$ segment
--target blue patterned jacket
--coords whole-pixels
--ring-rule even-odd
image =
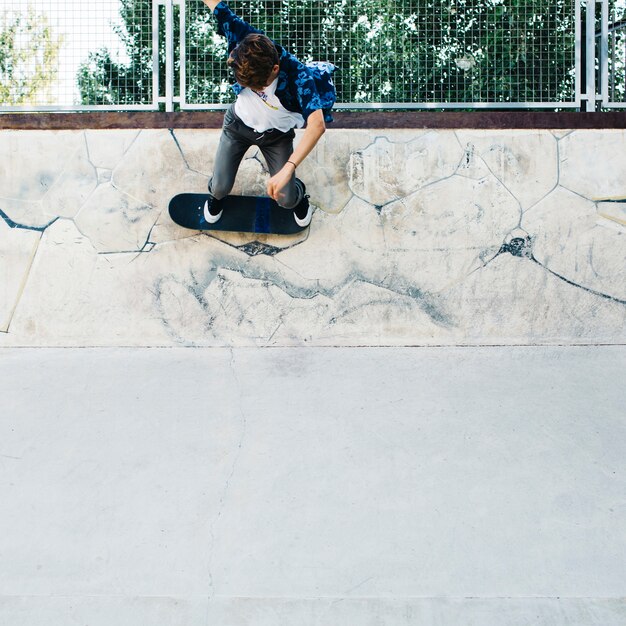
[[[279,71],[276,95],[287,110],[301,113],[306,121],[310,114],[322,108],[325,122],[332,122],[331,110],[336,100],[336,93],[331,74],[337,69],[333,64],[326,62],[314,62],[305,65],[289,52],[274,42],[279,54]],[[214,14],[218,23],[217,33],[227,38],[229,54],[244,37],[251,33],[265,33],[253,27],[233,13],[225,2],[220,2],[215,9]],[[237,83],[232,86],[234,92],[238,95],[244,89]]]

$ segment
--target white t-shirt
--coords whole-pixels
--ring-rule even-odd
[[[300,113],[292,112],[283,107],[275,93],[278,82],[278,77],[271,84],[262,91],[255,91],[249,88],[245,88],[239,93],[235,105],[235,113],[243,122],[247,126],[259,133],[272,129],[277,129],[285,133],[295,127],[300,128],[304,127],[304,118]]]

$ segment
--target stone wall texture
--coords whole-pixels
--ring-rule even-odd
[[[316,209],[310,229],[297,237],[197,233],[177,227],[168,218],[167,203],[175,193],[206,190],[220,133],[215,130],[0,131],[0,346],[136,346],[447,345],[624,343],[626,339],[626,130],[329,130],[299,170]],[[262,156],[253,148],[244,158],[233,193],[263,194],[268,176]]]

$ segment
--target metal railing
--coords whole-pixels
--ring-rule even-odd
[[[470,109],[484,108],[571,109],[624,106],[624,56],[617,53],[626,36],[618,17],[626,0],[598,0],[603,16],[596,17],[596,0],[451,0],[445,3],[426,0],[233,0],[229,4],[233,10],[305,61],[329,60],[340,68],[335,77],[338,94],[337,108]],[[99,0],[98,4],[77,0],[0,0],[0,111],[136,110],[223,109],[233,99],[225,63],[226,42],[216,35],[215,20],[201,0]],[[602,27],[595,46],[596,24]],[[583,11],[588,35],[583,37]]]
[[[599,73],[598,82],[601,86],[601,97],[602,107],[609,109],[626,108],[626,87],[624,78],[626,73],[626,0],[617,0],[612,7],[606,2],[602,2],[601,13],[601,32],[595,36],[599,49]]]

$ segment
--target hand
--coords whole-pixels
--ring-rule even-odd
[[[294,173],[294,168],[292,164],[286,163],[280,171],[270,178],[267,184],[267,191],[268,195],[280,204],[280,202],[284,197],[282,191],[284,188],[290,181]]]

